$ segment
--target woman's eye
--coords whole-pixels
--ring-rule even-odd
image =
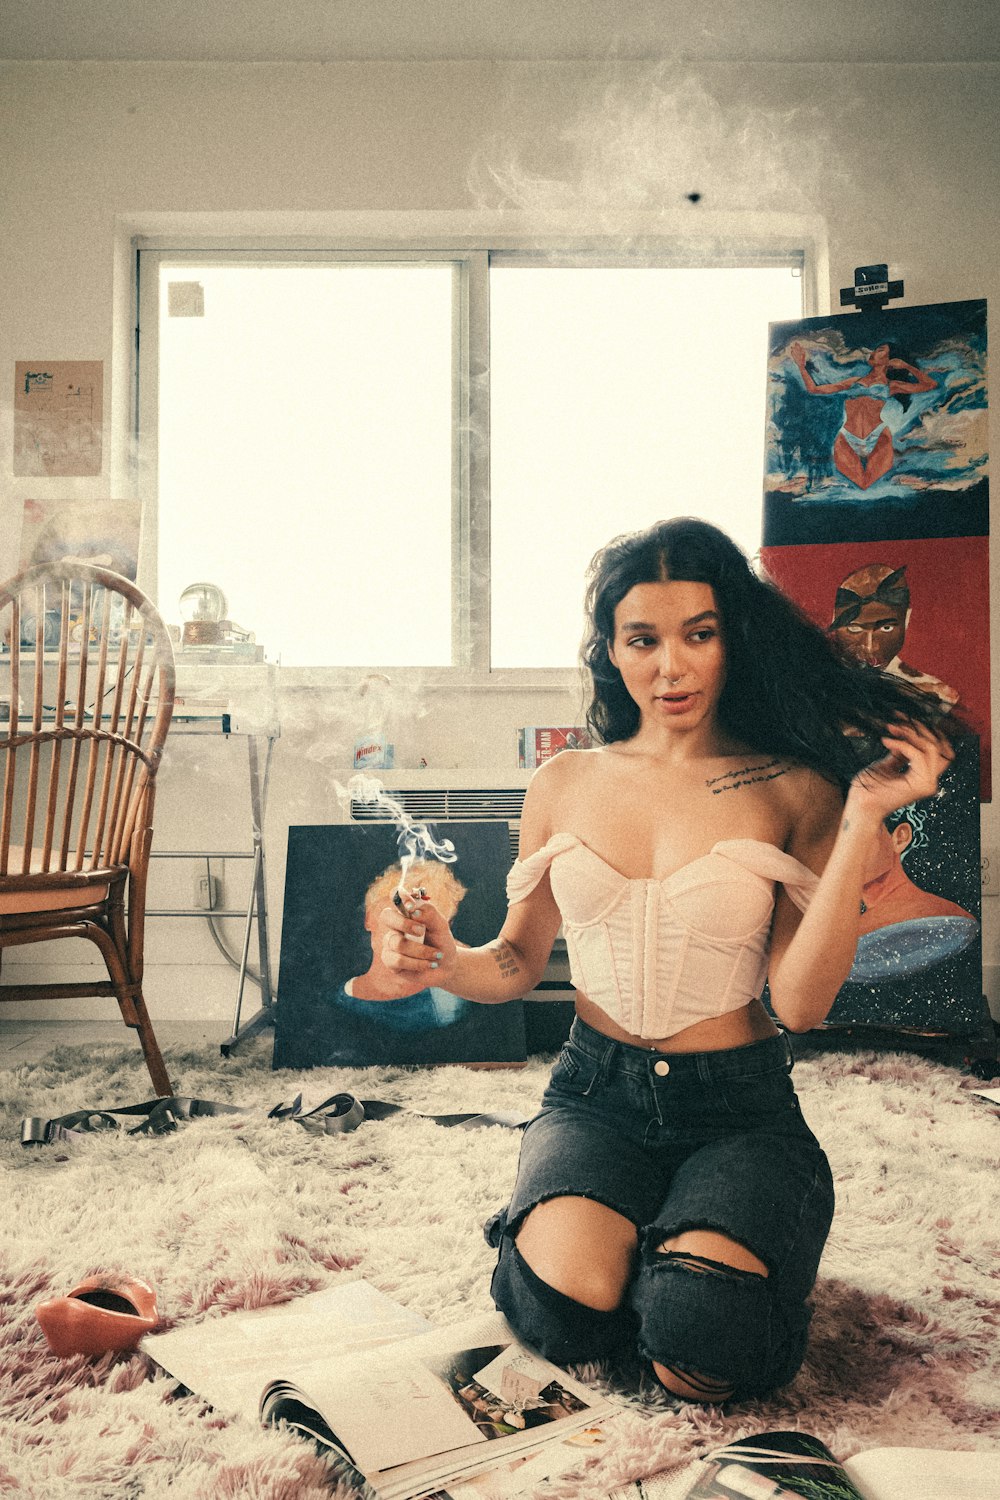
[[[654,644],[652,637],[647,636],[631,637],[627,643],[630,646],[646,647]]]
[[[714,639],[716,632],[710,628],[706,628],[692,633],[691,639],[697,642],[703,642]]]

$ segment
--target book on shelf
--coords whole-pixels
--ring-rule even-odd
[[[412,1500],[510,1463],[586,1429],[593,1429],[618,1407],[520,1344],[500,1313],[483,1314],[439,1329],[430,1326],[363,1281],[355,1281],[275,1307],[235,1313],[144,1338],[141,1348],[177,1381],[221,1412],[267,1423],[285,1423],[364,1476],[384,1500]]]
[[[1000,1456],[994,1451],[951,1451],[912,1447],[884,1447],[861,1452],[840,1463],[819,1439],[798,1431],[771,1431],[747,1437],[714,1451],[698,1464],[698,1472],[665,1473],[615,1489],[608,1500],[795,1500],[806,1495],[812,1500],[940,1500],[982,1500],[1000,1494]]]
[[[526,726],[518,730],[518,764],[520,768],[534,769],[564,750],[588,748],[591,742],[587,729],[583,726],[559,727]]]

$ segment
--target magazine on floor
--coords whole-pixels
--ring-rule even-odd
[[[166,1332],[147,1335],[141,1342],[141,1349],[180,1383],[221,1413],[258,1420],[262,1390],[279,1368],[307,1369],[311,1363],[324,1364],[333,1356],[362,1351],[398,1341],[430,1329],[430,1322],[400,1305],[364,1280],[354,1280],[298,1297],[280,1305],[231,1312]]]
[[[796,1496],[817,1500],[960,1500],[982,1500],[1000,1494],[1000,1456],[994,1451],[959,1452],[911,1447],[890,1447],[867,1450],[839,1463],[821,1441],[805,1433],[778,1431],[756,1434],[715,1451],[698,1465],[697,1473],[667,1474],[631,1483],[614,1491],[608,1500],[796,1500]]]
[[[364,1282],[354,1282],[277,1308],[233,1314],[144,1339],[141,1348],[176,1379],[219,1410],[288,1425],[329,1449],[366,1477],[384,1500],[407,1500],[501,1465],[597,1424],[619,1408],[520,1344],[500,1313],[485,1314],[444,1327],[414,1331],[411,1315]]]
[[[613,1438],[615,1424],[621,1420],[621,1413],[616,1413],[600,1422],[580,1429],[557,1441],[548,1443],[539,1450],[531,1450],[508,1459],[502,1465],[454,1480],[424,1496],[421,1500],[513,1500],[545,1481],[550,1481],[586,1463],[589,1459],[599,1456]]]

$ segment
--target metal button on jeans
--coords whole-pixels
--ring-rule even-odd
[[[670,1064],[666,1061],[662,1059],[655,1062],[653,1069],[654,1073],[660,1076],[666,1076],[670,1070]]]

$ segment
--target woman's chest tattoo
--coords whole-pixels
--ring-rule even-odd
[[[768,782],[787,774],[788,766],[776,758],[770,760],[752,763],[729,769],[717,776],[706,779],[705,786],[715,795],[730,791],[735,791],[754,784]]]

